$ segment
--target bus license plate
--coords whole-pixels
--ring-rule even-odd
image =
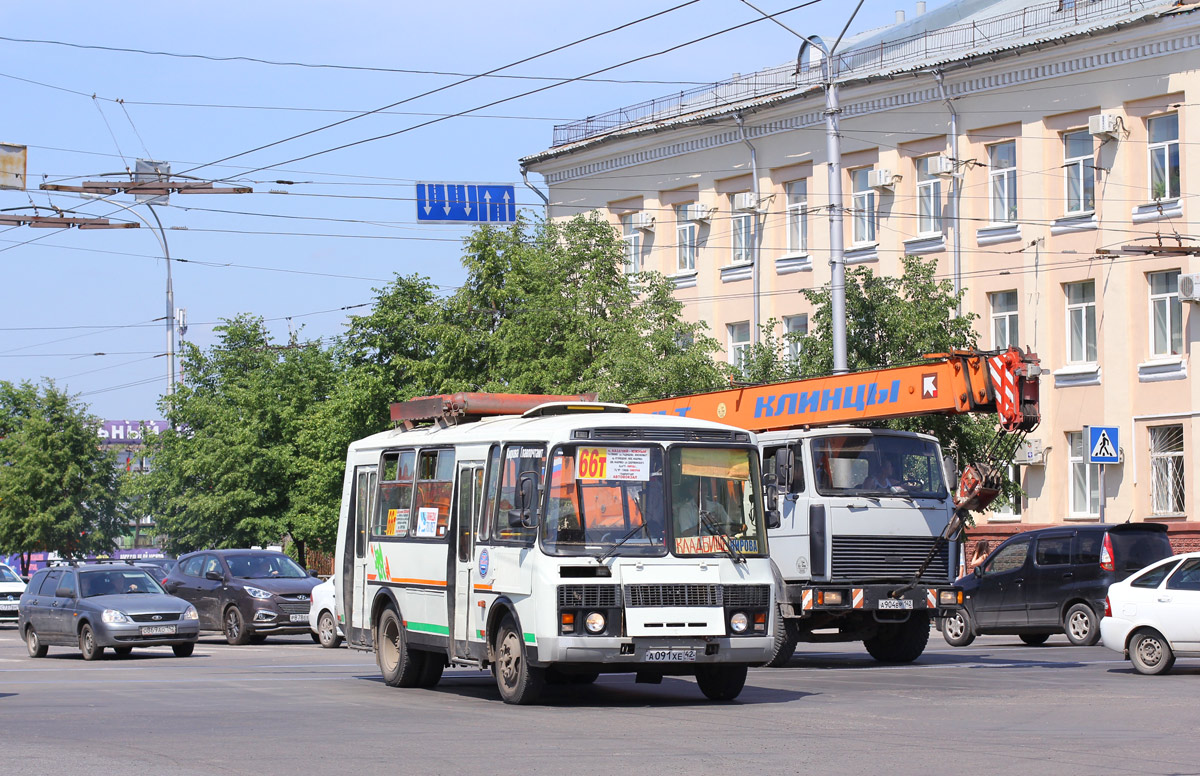
[[[696,649],[648,649],[644,655],[645,662],[694,662],[696,659]]]
[[[176,626],[172,625],[161,625],[157,626],[145,626],[140,628],[140,632],[142,636],[155,635],[170,635],[176,633]]]
[[[290,614],[290,622],[304,622],[308,620],[308,616],[301,614]]]
[[[880,599],[878,602],[878,608],[882,610],[910,610],[914,608],[914,602],[910,599]]]

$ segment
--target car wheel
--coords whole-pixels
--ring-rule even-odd
[[[1045,643],[1049,639],[1049,634],[1040,633],[1038,634],[1020,634],[1019,639],[1028,646],[1039,646]]]
[[[322,647],[333,649],[340,646],[342,639],[337,633],[337,625],[331,612],[323,611],[318,620],[318,641]]]
[[[770,659],[765,665],[769,667],[782,667],[787,665],[793,656],[798,641],[792,629],[787,626],[787,622],[784,618],[777,603],[776,609],[775,630],[772,655]]]
[[[251,635],[245,625],[243,616],[237,606],[229,606],[223,617],[223,629],[228,645],[244,645],[249,643]]]
[[[1175,661],[1175,657],[1165,638],[1156,631],[1149,629],[1144,629],[1136,632],[1130,640],[1129,647],[1130,659],[1137,672],[1148,675],[1164,674],[1170,671]]]
[[[33,626],[27,626],[25,636],[28,653],[31,658],[44,658],[48,652],[48,647],[40,642],[40,638]]]
[[[385,683],[393,687],[417,687],[425,661],[425,653],[413,650],[408,646],[405,630],[396,611],[389,607],[383,611],[375,630],[377,661]]]
[[[928,642],[930,626],[928,615],[921,613],[913,613],[906,621],[881,625],[877,635],[864,640],[864,645],[870,655],[880,662],[891,663],[911,663],[922,654]]]
[[[114,647],[113,650],[115,654],[122,657],[130,655],[134,649],[131,647]]]
[[[85,623],[80,629],[79,638],[79,648],[84,660],[91,661],[99,659],[103,656],[104,648],[96,643],[94,632],[91,626]]]
[[[192,655],[195,647],[195,643],[191,642],[172,645],[172,651],[176,657],[188,657]]]
[[[696,678],[699,688],[708,699],[715,701],[729,701],[738,697],[744,687],[748,671],[747,666],[741,665],[715,665],[698,667],[696,671]]]
[[[1064,631],[1072,645],[1080,646],[1092,646],[1098,641],[1100,636],[1097,617],[1092,609],[1085,604],[1075,604],[1068,611],[1064,620]]]
[[[954,610],[950,616],[943,618],[943,637],[948,644],[955,647],[963,647],[972,643],[976,637],[973,631],[973,625],[969,613],[964,609]]]
[[[512,617],[506,616],[500,626],[494,648],[496,661],[494,672],[502,699],[507,703],[519,705],[532,704],[540,695],[545,685],[545,670],[529,665],[522,637]]]

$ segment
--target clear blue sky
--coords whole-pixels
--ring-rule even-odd
[[[337,336],[348,316],[337,308],[366,303],[396,273],[426,275],[449,291],[463,278],[459,258],[464,227],[415,224],[414,183],[419,180],[516,182],[519,204],[533,208],[541,202],[519,183],[518,157],[550,146],[553,125],[787,61],[796,55],[798,40],[769,20],[601,75],[625,83],[575,82],[404,134],[287,164],[296,157],[398,130],[545,85],[550,81],[485,78],[213,167],[209,163],[460,80],[456,76],[288,66],[163,56],[0,40],[0,141],[29,145],[30,192],[0,191],[0,211],[36,204],[129,220],[131,215],[111,205],[36,191],[41,180],[72,183],[122,171],[138,157],[167,161],[178,172],[253,185],[254,195],[174,197],[160,212],[172,257],[191,261],[173,264],[176,305],[188,309],[189,341],[208,346],[216,322],[243,312],[264,316],[277,339],[286,340],[289,316],[304,338]],[[474,74],[485,71],[680,4],[683,0],[576,2],[317,3],[220,0],[206,3],[10,4],[5,10],[4,37],[221,57],[244,57],[301,63]],[[150,229],[65,231],[0,226],[0,259],[6,280],[0,314],[0,380],[54,380],[87,403],[94,414],[109,419],[157,419],[156,403],[166,384],[164,311],[165,269],[158,243]],[[509,70],[505,74],[569,79],[762,17],[740,0],[701,0],[679,10]],[[822,0],[778,18],[804,34],[836,35],[854,4]],[[850,33],[892,23],[897,8],[913,15],[915,3],[867,1]],[[802,0],[754,0],[769,14],[797,5]]]

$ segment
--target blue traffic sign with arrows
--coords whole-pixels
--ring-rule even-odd
[[[418,182],[416,188],[417,221],[429,223],[485,223],[508,224],[516,221],[515,189],[514,185],[434,182]]]

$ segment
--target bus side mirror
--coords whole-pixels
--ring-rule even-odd
[[[523,472],[520,476],[518,483],[515,508],[508,510],[508,518],[509,526],[513,528],[524,528],[528,529],[536,527],[538,523],[536,510],[537,502],[537,483],[538,477],[535,472]]]

